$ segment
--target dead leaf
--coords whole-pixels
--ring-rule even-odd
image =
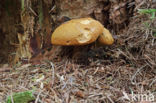
[[[75,94],[74,92],[75,96],[82,98],[86,97],[85,96],[84,92],[83,92],[79,90],[80,91],[76,91]]]

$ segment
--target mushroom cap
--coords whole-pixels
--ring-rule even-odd
[[[103,30],[103,33],[99,36],[98,41],[100,44],[105,45],[112,45],[114,42],[114,40],[110,32],[109,33],[109,29],[108,31],[105,27]]]
[[[91,43],[95,41],[96,41],[99,36],[99,35],[103,33],[103,28],[104,28],[102,24],[99,22],[91,18],[82,18],[80,19],[74,19],[64,23],[63,24],[56,28],[52,35],[51,40],[52,44],[57,45],[69,46],[74,45],[74,46],[77,45],[86,45]]]

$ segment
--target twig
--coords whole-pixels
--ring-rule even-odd
[[[99,69],[99,67],[97,67],[97,68],[94,72],[93,74],[95,75]]]
[[[55,5],[54,5],[49,12],[49,13],[53,12],[56,7]]]
[[[38,95],[37,96],[37,97],[35,101],[35,103],[38,103],[39,97],[42,91],[40,91]]]
[[[137,70],[133,76],[132,76],[131,80],[132,84],[136,84],[134,83],[133,82],[133,81],[136,76],[143,68],[147,66],[147,64],[143,66],[138,69]]]
[[[151,87],[155,82],[156,84],[156,77],[150,84],[149,86]]]
[[[147,1],[143,1],[135,7],[134,11],[135,11],[145,3]]]
[[[36,17],[37,15],[34,10],[30,7],[29,8],[30,10]]]
[[[107,97],[111,103],[116,103],[114,102],[113,101],[110,97],[110,95],[107,95]]]
[[[12,89],[11,91],[11,103],[15,103],[14,102],[12,94]]]
[[[52,70],[52,87],[54,84],[54,80],[55,78],[54,74],[55,76],[54,65],[52,62],[50,62]]]

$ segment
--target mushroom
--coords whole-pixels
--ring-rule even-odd
[[[100,36],[99,34],[98,42],[103,45],[109,45],[113,44],[114,40],[110,32],[109,33],[109,29],[108,31],[105,27],[103,30],[103,32]]]
[[[103,25],[98,21],[91,18],[83,18],[79,19],[74,19],[66,22],[61,25],[55,29],[55,30],[52,35],[51,40],[52,44],[56,45],[71,46],[82,45],[86,45],[91,43],[97,40],[98,38],[98,42],[99,42],[104,45],[109,45],[113,43],[114,41],[114,40],[109,31],[103,27]]]

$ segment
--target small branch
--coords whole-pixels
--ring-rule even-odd
[[[29,7],[30,11],[36,16],[38,16],[35,12],[31,7]]]
[[[133,81],[136,76],[143,68],[147,66],[147,64],[143,66],[138,69],[137,70],[133,76],[132,76],[131,80],[132,84],[134,84]]]
[[[37,97],[35,101],[35,103],[38,103],[39,97],[42,91],[40,91],[38,95],[37,96]]]
[[[12,90],[11,91],[11,103],[14,103]]]
[[[52,70],[52,87],[54,85],[55,75],[54,64],[51,62],[50,62]]]

